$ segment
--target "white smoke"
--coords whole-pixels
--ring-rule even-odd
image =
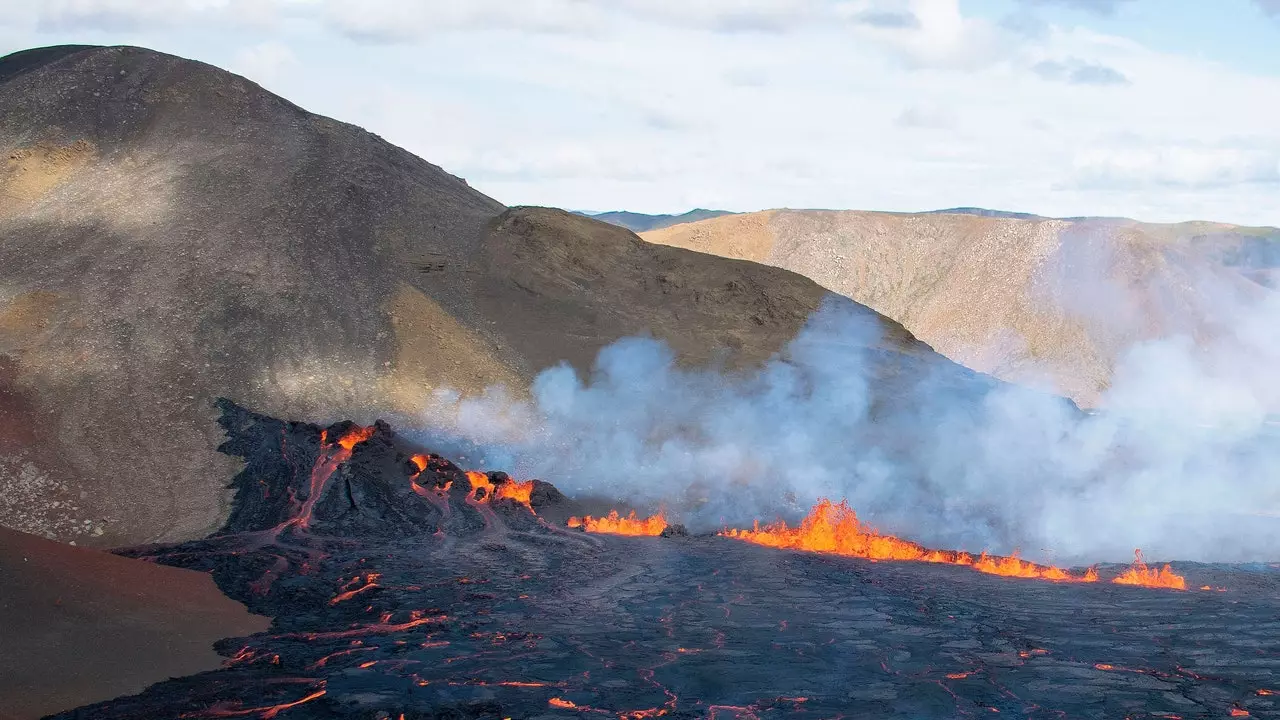
[[[514,402],[499,389],[474,400],[441,395],[426,441],[482,466],[551,481],[572,496],[600,496],[645,509],[662,508],[697,531],[801,516],[819,497],[847,498],[862,519],[887,532],[937,547],[1021,553],[1029,558],[1066,563],[1129,560],[1138,546],[1151,558],[1209,561],[1265,560],[1280,557],[1280,518],[1280,456],[1280,428],[1266,413],[1280,402],[1275,370],[1280,367],[1280,304],[1270,295],[1250,306],[1235,308],[1231,330],[1209,345],[1181,335],[1136,343],[1122,357],[1098,413],[1085,413],[1059,397],[989,380],[957,366],[883,349],[876,317],[851,302],[833,300],[816,313],[783,353],[754,375],[680,369],[668,347],[652,339],[626,338],[602,350],[586,379],[565,364],[545,371],[535,380],[531,402]]]

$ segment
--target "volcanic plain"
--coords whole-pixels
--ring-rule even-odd
[[[318,426],[277,420],[222,402],[223,451],[248,463],[232,483],[236,496],[228,525],[205,540],[120,551],[148,561],[211,572],[222,591],[275,620],[266,632],[219,642],[223,668],[156,684],[140,694],[63,713],[57,718],[406,718],[836,718],[1177,718],[1277,716],[1280,693],[1280,575],[1270,566],[1174,565],[1190,589],[1145,588],[1108,582],[1126,568],[1102,566],[1099,582],[1061,582],[990,575],[957,565],[861,559],[769,548],[716,534],[692,537],[673,525],[660,536],[632,537],[571,530],[575,503],[545,483],[466,471],[397,437],[387,424]]]

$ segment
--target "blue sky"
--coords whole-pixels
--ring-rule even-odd
[[[1122,215],[1155,221],[1201,219],[1280,226],[1280,0],[555,0],[365,0],[0,0],[0,52],[64,42],[142,45],[227,67],[314,111],[359,124],[460,176],[504,203],[674,213],[696,206],[743,210],[785,206],[917,211],[968,204],[1057,215]]]

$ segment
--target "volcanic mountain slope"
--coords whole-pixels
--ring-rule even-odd
[[[467,472],[441,456],[422,452],[381,422],[370,429],[344,422],[327,427],[268,418],[223,401],[224,450],[247,460],[235,480],[235,510],[221,531],[201,541],[120,551],[164,564],[209,571],[225,592],[275,619],[268,631],[217,644],[227,661],[219,670],[157,683],[142,693],[62,713],[58,720],[254,717],[280,720],[611,717],[622,718],[946,718],[969,717],[1071,718],[1272,717],[1280,707],[1280,660],[1274,652],[1278,581],[1275,569],[1195,565],[1178,567],[1199,590],[1152,589],[1110,582],[1061,582],[992,576],[952,565],[868,560],[769,548],[720,536],[619,537],[574,531],[552,516],[573,508],[550,484],[516,487],[504,474]],[[1119,570],[1099,567],[1105,581]]]
[[[68,46],[26,51],[0,60],[0,427],[0,526],[104,545],[202,536],[226,518],[224,480],[236,462],[217,453],[211,399],[228,396],[275,414],[319,419],[419,413],[434,390],[446,387],[468,392],[503,383],[519,395],[537,371],[566,359],[585,371],[600,347],[625,336],[648,333],[671,344],[684,364],[718,363],[741,369],[771,357],[831,295],[803,277],[774,268],[645,243],[624,229],[553,209],[504,207],[439,168],[356,127],[309,113],[244,79],[204,64],[137,48]],[[904,361],[962,385],[975,379],[875,313],[854,308],[884,330],[870,341],[880,350],[871,371],[887,377],[901,375]]]
[[[1093,405],[1109,385],[1117,358],[1137,341],[1183,333],[1199,341],[1223,336],[1237,309],[1260,301],[1280,264],[1280,230],[1205,223],[1158,225],[1111,219],[1060,220],[958,209],[954,212],[903,214],[853,211],[776,210],[717,218],[643,234],[650,242],[750,260],[793,270],[896,320],[944,355],[969,367],[1013,382],[1045,384],[1085,405]]]

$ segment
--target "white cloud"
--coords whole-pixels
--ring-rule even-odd
[[[1086,150],[1075,157],[1075,181],[1081,188],[1122,189],[1137,187],[1170,186],[1192,189],[1229,187],[1252,184],[1280,184],[1280,144],[1262,139],[1253,144],[1238,142],[1230,144],[1208,145],[1187,141],[1180,144],[1150,144],[1139,138],[1129,138],[1127,142]]]
[[[1124,74],[1114,68],[1098,63],[1092,63],[1073,58],[1064,62],[1045,60],[1032,66],[1032,71],[1043,78],[1048,80],[1065,82],[1070,84],[1103,86],[1114,85],[1126,85],[1130,82]]]
[[[1103,14],[1112,14],[1120,7],[1133,0],[1020,0],[1026,5],[1057,5]]]
[[[668,212],[699,204],[746,210],[783,205],[908,210],[973,204],[1056,215],[1108,214],[1169,221],[1196,216],[1251,223],[1277,223],[1267,154],[1280,145],[1280,79],[1231,69],[1202,58],[1157,52],[1131,40],[1088,30],[1089,14],[1069,29],[1047,24],[1051,14],[1025,10],[1042,21],[1033,33],[967,13],[957,0],[544,0],[402,1],[262,0],[259,20],[246,29],[235,16],[245,0],[178,0],[163,5],[139,0],[52,0],[37,7],[0,0],[0,17],[10,18],[0,41],[27,47],[68,41],[143,44],[232,68],[311,110],[358,124],[464,177],[479,189],[505,202]]]
[[[274,87],[281,82],[287,72],[297,69],[300,65],[298,58],[289,46],[276,41],[267,41],[244,48],[237,52],[228,68],[266,87]]]
[[[280,4],[288,5],[290,0],[169,0],[163,3],[152,0],[41,0],[36,11],[37,28],[45,32],[88,30],[124,32],[150,28],[176,27],[196,22],[206,22],[211,19],[236,24],[266,24],[275,19],[275,5]]]
[[[954,128],[957,124],[957,119],[954,113],[947,109],[942,107],[912,105],[903,110],[898,116],[895,122],[899,127],[917,129],[945,130]]]

